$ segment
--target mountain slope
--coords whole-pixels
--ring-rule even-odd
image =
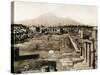
[[[40,16],[34,19],[23,21],[18,22],[18,23],[28,25],[40,25],[49,26],[62,25],[68,24],[68,25],[72,24],[76,25],[77,24],[82,24],[72,19],[67,17],[67,18],[58,17],[52,14],[48,13],[46,14],[40,15]]]

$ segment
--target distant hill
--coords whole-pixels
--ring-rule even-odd
[[[41,15],[38,17],[34,19],[17,22],[20,24],[28,25],[32,26],[30,25],[40,25],[49,26],[53,26],[57,25],[55,26],[60,25],[67,25],[65,24],[72,25],[70,24],[74,25],[72,24],[77,25],[82,24],[68,17],[64,18],[60,17],[58,17],[50,13],[46,13],[46,14]]]

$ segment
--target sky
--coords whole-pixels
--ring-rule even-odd
[[[96,27],[97,23],[97,6],[80,5],[76,5],[62,4],[56,4],[48,3],[50,4],[46,3],[41,3],[25,2],[18,2],[18,1],[14,3],[14,22],[17,23],[20,21],[28,20],[37,18],[38,17],[43,14],[47,13],[51,13],[58,17],[64,17],[62,18],[69,17],[81,23],[91,25],[95,25]]]

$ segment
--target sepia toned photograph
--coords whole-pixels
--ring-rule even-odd
[[[97,61],[98,55],[97,44],[98,40],[97,35],[98,31],[97,16],[97,6],[91,5],[77,5],[65,4],[45,3],[16,1],[15,1],[11,3],[11,72],[17,74],[17,73],[21,74],[28,73],[35,73],[48,72],[67,71],[83,70],[87,70],[96,69],[98,65]]]

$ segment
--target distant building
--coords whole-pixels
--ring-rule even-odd
[[[58,27],[50,27],[40,26],[42,27],[37,27],[36,30],[37,32],[47,34],[59,34],[60,32],[60,28]]]
[[[36,33],[36,26],[30,26],[29,29],[33,32],[31,33]]]
[[[56,27],[48,27],[46,28],[45,29],[45,33],[52,33],[57,34],[55,33],[60,33],[60,28]]]

